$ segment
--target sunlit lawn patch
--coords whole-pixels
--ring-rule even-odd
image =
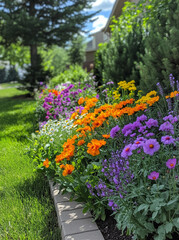
[[[35,126],[33,121],[34,117],[33,113],[34,109],[34,101],[31,99],[26,99],[22,97],[12,97],[15,96],[24,94],[27,92],[21,92],[13,88],[0,90],[0,124],[1,128],[0,135],[0,186],[0,217],[1,221],[0,226],[0,239],[33,239],[39,240],[43,239],[48,240],[54,239],[56,240],[61,239],[58,226],[53,203],[51,199],[47,180],[43,176],[33,172],[34,167],[31,159],[25,154],[29,143],[28,139]]]

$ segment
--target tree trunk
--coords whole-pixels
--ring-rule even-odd
[[[30,45],[30,49],[31,61],[31,66],[33,70],[37,65],[37,45],[33,44],[34,45]]]
[[[32,43],[30,46],[31,63],[32,70],[33,69],[36,67],[37,63],[37,45],[36,43]],[[30,4],[29,13],[30,16],[35,16],[36,11],[35,8],[35,2],[34,0],[30,0]]]

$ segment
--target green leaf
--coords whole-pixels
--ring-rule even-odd
[[[153,212],[152,217],[152,219],[155,219],[158,213],[158,211],[154,211],[156,212]]]
[[[168,222],[165,224],[165,229],[166,233],[168,233],[172,231],[173,225],[172,223]]]
[[[141,204],[135,211],[136,214],[138,212],[145,209],[146,211],[149,207],[149,205],[143,204]]]
[[[167,206],[169,206],[176,202],[178,199],[179,198],[176,198],[172,200],[167,203]]]
[[[161,240],[165,240],[165,225],[163,225],[159,226],[159,228],[157,230],[158,236],[159,234],[158,238],[156,238],[154,239]]]
[[[174,218],[173,221],[174,226],[179,230],[179,218]]]

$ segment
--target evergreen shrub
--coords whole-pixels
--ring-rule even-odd
[[[78,65],[71,65],[70,68],[50,80],[50,86],[53,87],[57,86],[59,84],[67,82],[73,83],[78,82],[83,82],[88,76],[87,72],[80,66]]]

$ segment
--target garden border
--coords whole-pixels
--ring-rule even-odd
[[[50,189],[52,197],[54,201],[56,212],[57,212],[58,224],[61,230],[61,232],[62,240],[104,240],[104,238],[96,223],[94,221],[90,213],[89,212],[85,213],[83,213],[83,204],[75,201],[70,201],[70,194],[63,194],[63,196],[59,190],[59,184],[54,185],[53,181],[49,181]]]

